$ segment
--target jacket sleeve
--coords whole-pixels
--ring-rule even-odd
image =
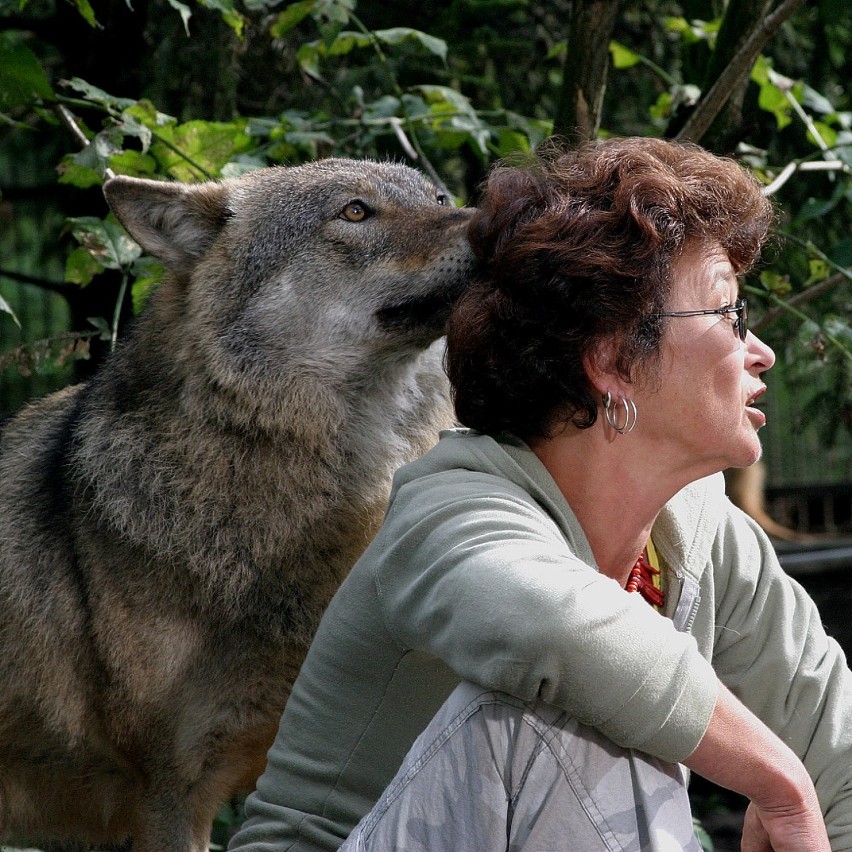
[[[797,582],[783,572],[770,542],[753,521],[732,507],[714,545],[716,604],[716,631],[713,664],[721,680],[801,757],[812,778],[823,809],[833,850],[852,850],[852,675],[839,644],[826,635],[814,602]]]
[[[383,526],[383,549],[376,564],[375,580],[388,630],[400,644],[430,653],[445,661],[461,678],[529,700],[540,699],[561,707],[582,722],[594,726],[620,746],[636,748],[671,762],[684,759],[693,751],[704,734],[716,701],[718,679],[690,636],[679,632],[637,595],[632,595],[577,557],[557,526],[525,492],[493,477],[466,472],[461,484],[444,475],[427,488],[422,481],[410,500],[402,490],[397,496]]]

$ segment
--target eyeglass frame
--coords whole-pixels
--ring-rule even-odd
[[[747,299],[741,298],[736,301],[733,305],[727,307],[716,309],[664,312],[660,312],[657,316],[666,317],[685,317],[709,315],[719,315],[723,314],[736,313],[737,317],[736,321],[733,325],[735,334],[744,342],[748,332],[747,319],[748,315],[747,308]]]

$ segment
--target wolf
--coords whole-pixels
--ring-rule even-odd
[[[113,355],[93,378],[32,404],[4,425],[0,444],[0,840],[70,848],[123,844],[137,852],[203,852],[217,809],[235,791],[250,789],[262,769],[291,685],[328,600],[381,523],[393,471],[434,444],[439,429],[454,422],[441,363],[441,338],[451,306],[467,282],[474,260],[465,234],[470,211],[457,207],[422,174],[402,164],[330,158],[301,166],[264,168],[232,179],[189,186],[121,176],[105,183],[110,208],[136,241],[167,269],[163,282]]]

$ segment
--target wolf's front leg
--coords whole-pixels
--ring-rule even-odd
[[[132,852],[208,852],[212,824],[218,810],[218,805],[200,801],[200,797],[191,793],[160,790],[147,795],[140,816],[140,826],[133,839]]]

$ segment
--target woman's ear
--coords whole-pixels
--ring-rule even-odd
[[[592,349],[586,352],[582,357],[583,366],[590,385],[602,396],[609,392],[613,397],[617,398],[619,394],[626,396],[628,384],[615,368],[617,352],[616,346],[612,340],[605,340],[600,342]]]

